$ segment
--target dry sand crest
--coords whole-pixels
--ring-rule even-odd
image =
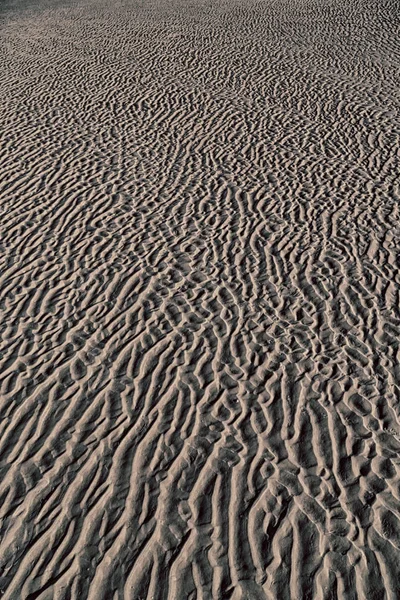
[[[0,11],[0,589],[7,600],[223,600],[396,600],[400,599],[399,248],[400,39],[398,2],[349,0],[182,1],[43,1],[27,4],[10,0]]]

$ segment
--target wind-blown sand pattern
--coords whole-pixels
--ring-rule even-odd
[[[40,1],[29,6],[10,2],[0,12],[0,231],[1,235],[0,422],[0,589],[3,599],[22,600],[262,600],[398,600],[400,596],[400,293],[399,252],[400,226],[400,9],[397,1],[317,0],[69,1]]]

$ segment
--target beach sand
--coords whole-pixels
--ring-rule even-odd
[[[395,0],[75,0],[7,0],[0,11],[0,597],[9,600],[398,600],[400,596],[400,142],[400,7]]]

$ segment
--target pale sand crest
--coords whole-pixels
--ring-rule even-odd
[[[399,396],[400,284],[399,263],[400,213],[400,4],[390,0],[244,0],[36,1],[7,0],[0,15],[0,597],[9,600],[398,600],[400,596],[400,412]]]

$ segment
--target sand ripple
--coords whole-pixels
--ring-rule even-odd
[[[400,431],[399,354],[400,46],[398,5],[395,1],[284,0],[112,1],[46,2],[33,5],[9,4],[0,15],[0,592],[8,600],[265,600],[397,600],[400,596]]]

